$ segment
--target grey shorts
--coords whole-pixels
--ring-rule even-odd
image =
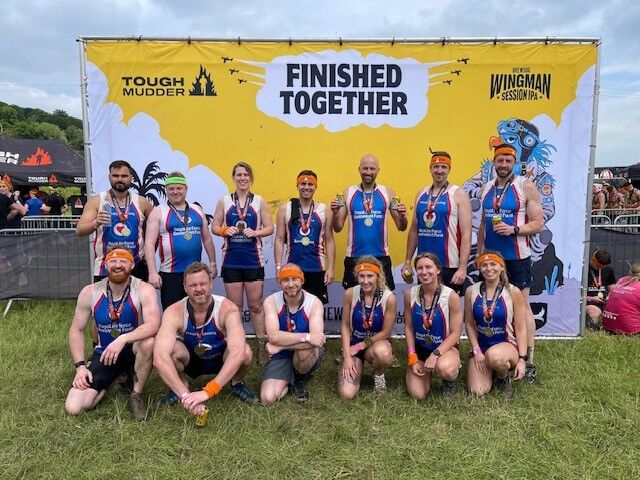
[[[291,385],[293,385],[295,378],[295,373],[293,365],[293,356],[286,358],[271,358],[269,362],[266,366],[263,375],[263,381],[270,379],[286,380]],[[324,354],[324,347],[319,347],[319,353],[318,360],[308,373],[309,374],[315,372],[319,367],[322,361]]]

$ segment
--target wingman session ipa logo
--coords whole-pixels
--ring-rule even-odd
[[[495,99],[506,101],[532,101],[544,99],[550,99],[552,74],[548,73],[532,73],[529,66],[522,67],[513,67],[512,73],[497,73],[491,74],[490,85],[490,99]]]
[[[188,84],[185,77],[176,77],[164,76],[160,77],[138,76],[125,76],[121,77],[123,84],[122,91],[122,95],[126,97],[152,97],[196,96],[217,96],[213,79],[211,75],[204,66],[199,65],[199,73],[195,75],[194,80]]]

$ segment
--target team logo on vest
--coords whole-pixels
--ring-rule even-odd
[[[122,76],[121,79],[123,83],[122,91],[122,95],[126,97],[171,97],[196,96],[217,96],[213,79],[211,75],[203,65],[199,65],[199,73],[196,74],[189,90],[186,89],[187,83],[185,77],[171,76],[163,76],[159,77],[153,76]]]
[[[552,74],[548,73],[533,73],[530,66],[513,67],[512,73],[492,73],[490,79],[490,99],[496,99],[504,101],[533,101],[545,99],[550,100]]]
[[[117,223],[113,228],[114,233],[116,236],[125,237],[131,235],[131,231],[129,227],[125,224],[121,223]]]

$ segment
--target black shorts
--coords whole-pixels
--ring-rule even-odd
[[[113,382],[118,377],[123,373],[131,371],[133,369],[135,361],[135,356],[133,352],[133,345],[127,344],[119,354],[118,359],[114,365],[104,365],[100,360],[101,352],[94,351],[89,360],[90,362],[88,368],[93,377],[89,387],[100,392],[107,389]]]
[[[260,281],[264,280],[264,267],[243,269],[223,267],[221,270],[221,274],[224,283],[234,283],[247,282]]]
[[[160,291],[162,308],[165,310],[171,305],[186,297],[186,293],[184,289],[184,272],[160,272],[159,274],[162,280],[162,285]]]
[[[442,268],[441,275],[442,283],[447,286],[453,290],[461,296],[464,296],[464,293],[468,287],[472,285],[472,284],[466,277],[462,284],[458,285],[451,283],[451,279],[457,270],[457,268]]]
[[[148,267],[145,260],[143,258],[135,265],[131,272],[131,275],[144,281],[144,282],[148,282],[148,275],[149,277]],[[108,275],[93,275],[93,283],[100,281]]]
[[[204,359],[191,352],[189,362],[184,371],[186,375],[193,379],[203,375],[210,375],[217,374],[220,370],[222,368],[224,351],[216,357],[212,359]]]
[[[344,262],[344,275],[342,284],[344,289],[350,288],[358,284],[356,277],[354,275],[353,271],[356,265],[357,257],[345,257]],[[395,282],[394,284],[391,260],[389,256],[374,257],[382,263],[387,285],[391,291],[395,291]]]
[[[527,259],[505,260],[506,269],[509,281],[511,284],[521,289],[530,288],[532,282],[531,271],[531,261],[529,256]]]
[[[263,381],[270,379],[286,380],[291,385],[293,385],[295,378],[295,370],[293,364],[293,356],[286,358],[271,358],[265,368],[263,375]],[[324,349],[320,346],[318,360],[308,373],[310,374],[316,371],[319,367],[322,361],[324,354]]]
[[[431,355],[435,349],[431,350],[426,349],[422,347],[418,344],[416,343],[415,347],[417,356],[419,360],[424,362]],[[457,344],[454,348],[458,349],[458,345]]]
[[[304,272],[305,279],[303,285],[303,289],[319,298],[323,304],[328,304],[328,299],[327,286],[324,282],[325,272],[324,271],[320,272]]]

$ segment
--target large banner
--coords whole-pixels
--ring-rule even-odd
[[[277,207],[298,194],[294,182],[299,171],[312,168],[320,179],[315,199],[327,203],[348,185],[361,183],[357,168],[360,157],[369,152],[379,157],[381,169],[377,182],[395,189],[412,215],[416,193],[431,181],[428,168],[430,150],[448,150],[454,162],[449,181],[464,186],[473,201],[473,245],[480,219],[479,187],[494,176],[488,139],[500,135],[519,152],[514,173],[528,177],[540,191],[546,226],[542,232],[531,239],[534,283],[530,292],[539,335],[578,335],[580,331],[580,295],[597,55],[596,44],[480,42],[410,43],[378,42],[297,42],[84,40],[82,44],[87,86],[92,191],[108,189],[107,165],[116,158],[129,161],[137,171],[135,188],[156,203],[165,201],[162,180],[168,171],[183,170],[189,181],[189,201],[197,201],[211,214],[219,198],[233,188],[230,169],[238,160],[252,163],[256,176],[252,190],[267,198],[274,221]],[[406,288],[399,273],[405,256],[406,233],[395,230],[391,221],[389,239],[401,311],[401,292]],[[327,330],[338,331],[343,289],[337,282],[329,287],[330,302],[326,310]],[[273,237],[264,242],[266,261],[265,295],[275,292],[273,249]],[[347,228],[336,236],[336,279],[341,279]],[[396,332],[402,331],[402,316],[399,310]],[[215,289],[223,292],[219,278]]]

